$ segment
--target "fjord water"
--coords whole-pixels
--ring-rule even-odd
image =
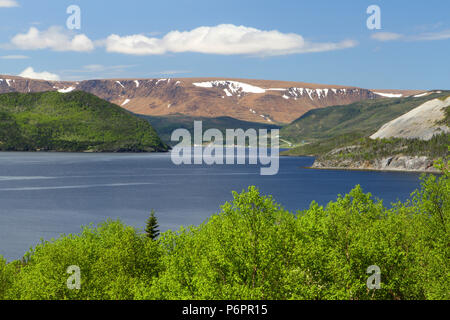
[[[314,170],[302,168],[313,164],[313,157],[280,157],[279,174],[272,176],[260,176],[260,165],[173,165],[169,154],[105,154],[61,153],[10,153],[0,152],[0,254],[9,260],[21,258],[29,248],[36,245],[42,239],[49,240],[62,234],[79,233],[81,225],[96,224],[109,218],[120,219],[127,224],[143,229],[150,210],[155,208],[161,231],[177,229],[182,225],[197,225],[219,210],[221,205],[232,198],[231,190],[240,191],[251,185],[257,185],[263,194],[271,194],[276,201],[291,211],[306,209],[313,199],[323,205],[336,198],[338,194],[348,193],[355,185],[360,184],[364,190],[383,200],[386,206],[397,200],[405,200],[420,184],[418,173],[323,170]]]

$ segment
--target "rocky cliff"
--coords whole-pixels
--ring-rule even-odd
[[[370,170],[393,171],[429,172],[438,172],[438,170],[433,166],[434,160],[426,156],[414,156],[396,155],[378,159],[362,161],[355,161],[350,159],[342,160],[316,160],[311,168],[326,169],[337,169],[360,170]]]

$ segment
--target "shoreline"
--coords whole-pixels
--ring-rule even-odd
[[[355,171],[366,171],[387,172],[395,172],[416,173],[423,173],[440,174],[440,171],[436,169],[437,170],[422,170],[400,169],[387,169],[367,168],[359,167],[359,168],[337,167],[316,167],[313,166],[309,167],[302,167],[306,169],[325,170],[334,170]]]

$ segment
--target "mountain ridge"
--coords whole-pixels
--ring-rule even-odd
[[[193,78],[136,78],[98,79],[78,81],[58,81],[38,80],[6,75],[0,75],[0,93],[15,92],[26,93],[30,92],[57,91],[64,93],[79,90],[91,93],[101,98],[118,105],[134,113],[153,116],[163,116],[175,114],[183,114],[195,117],[219,117],[226,116],[245,121],[278,124],[286,124],[296,119],[308,111],[333,105],[344,105],[362,100],[382,98],[383,96],[371,90],[352,86],[316,84],[303,82],[217,77]],[[382,94],[399,94],[406,96],[423,93],[425,90],[378,90]]]

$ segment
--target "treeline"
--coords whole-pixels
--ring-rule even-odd
[[[349,193],[324,207],[313,202],[308,209],[294,214],[284,209],[269,196],[264,196],[254,187],[234,196],[233,200],[224,204],[219,212],[197,227],[181,228],[176,232],[170,231],[163,233],[155,240],[143,233],[118,221],[108,221],[99,225],[85,227],[80,234],[63,236],[53,241],[41,243],[27,253],[22,260],[9,263],[0,258],[0,299],[450,299],[450,268],[448,263],[450,256],[450,189],[448,163],[439,165],[444,175],[423,177],[421,189],[412,194],[410,199],[403,203],[399,202],[388,208],[380,201],[365,193],[358,186]],[[81,274],[81,286],[80,290],[67,288],[67,268],[72,265],[79,266]],[[377,266],[380,271],[380,289],[370,289],[367,284],[369,266]]]

